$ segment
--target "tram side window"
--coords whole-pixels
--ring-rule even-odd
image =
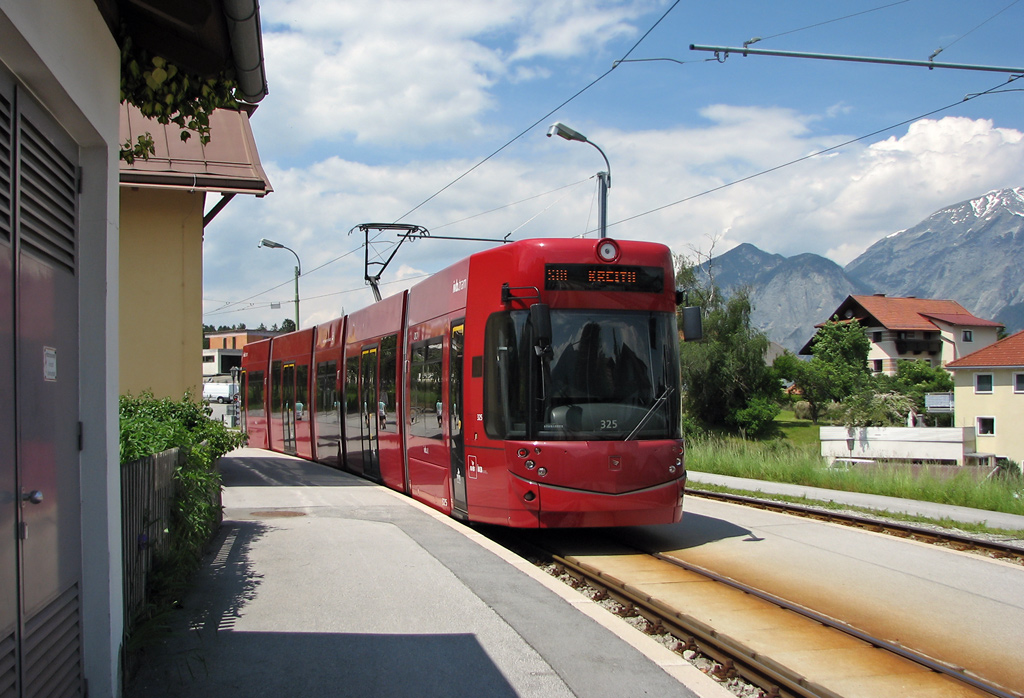
[[[345,392],[346,398],[346,416],[353,420],[354,430],[348,436],[351,438],[358,438],[359,434],[358,420],[360,411],[359,406],[358,386],[359,374],[359,356],[352,356],[347,359],[346,364]]]
[[[270,388],[270,410],[272,415],[280,416],[283,413],[281,388],[282,372],[282,361],[273,361],[271,365]]]
[[[440,440],[442,436],[441,424],[443,419],[442,408],[442,337],[435,337],[411,345],[411,409],[409,430],[412,435]]]
[[[298,419],[303,419],[307,418],[309,410],[308,394],[309,378],[309,365],[296,365],[296,415]]]
[[[379,401],[384,404],[380,407],[383,411],[380,421],[381,428],[387,430],[394,430],[397,426],[395,421],[396,417],[396,383],[397,361],[397,335],[390,335],[382,339],[380,345],[380,390]]]
[[[529,355],[519,356],[529,346],[524,337],[527,313],[523,311],[494,313],[488,319],[485,331],[484,410],[484,430],[491,439],[522,438],[526,436],[526,397],[528,393],[529,367]]]
[[[337,361],[328,361],[317,363],[317,393],[316,405],[318,414],[322,415],[331,413],[336,409],[338,397],[336,383]]]
[[[246,408],[247,413],[252,417],[261,417],[265,416],[264,400],[264,371],[252,371],[248,372],[247,383]]]

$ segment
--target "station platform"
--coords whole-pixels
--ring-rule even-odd
[[[649,696],[726,698],[732,694],[678,656],[560,582],[500,548],[475,531],[397,493],[333,469],[260,449],[240,449],[223,458],[225,520],[180,611],[175,611],[171,633],[148,648],[124,693],[128,698],[266,696],[352,696],[590,698]]]

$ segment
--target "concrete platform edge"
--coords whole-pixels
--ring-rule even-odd
[[[571,605],[644,655],[672,677],[704,698],[736,698],[733,693],[660,643],[618,618],[566,585],[472,529],[409,497],[381,486],[382,491],[412,506],[458,532],[541,584]]]

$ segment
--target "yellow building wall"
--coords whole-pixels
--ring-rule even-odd
[[[1014,460],[1019,464],[1024,464],[1024,393],[1014,393],[1014,373],[1024,373],[1024,369],[1003,369],[979,370],[957,369],[954,374],[955,427],[977,427],[977,417],[992,417],[995,421],[995,433],[991,435],[981,435],[980,430],[976,432],[976,448],[978,452],[991,453]],[[993,390],[991,394],[976,394],[975,389],[975,377],[976,373],[989,373],[993,375]]]
[[[120,308],[120,356],[119,389],[121,394],[149,391],[159,398],[180,399],[187,389],[201,399],[202,365],[202,248],[205,195],[199,192],[122,187],[120,191]]]

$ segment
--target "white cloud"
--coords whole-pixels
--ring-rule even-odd
[[[1014,186],[1024,181],[1024,134],[1014,130],[995,128],[990,121],[949,117],[939,120],[922,120],[911,125],[907,132],[871,145],[853,144],[825,157],[818,157],[766,174],[624,224],[622,231],[696,245],[728,230],[718,251],[748,241],[768,251],[789,255],[812,251],[845,264],[882,236],[917,223],[938,209],[1000,187]],[[609,136],[623,141],[631,156],[617,171],[612,221],[692,196],[843,141],[847,137],[816,135],[806,127],[813,120],[786,109],[707,110],[704,114],[715,121],[707,127]]]
[[[937,209],[995,189],[1024,183],[1024,134],[985,121],[951,117],[916,122],[905,131],[873,144],[858,144],[701,196],[696,195],[849,139],[814,131],[815,117],[784,109],[717,106],[704,111],[705,125],[635,132],[579,127],[608,154],[614,172],[608,210],[610,223],[645,214],[609,228],[611,237],[662,241],[681,253],[693,246],[706,251],[714,237],[718,254],[743,241],[784,256],[815,251],[843,265],[884,235],[917,223]],[[292,247],[302,256],[302,325],[362,307],[372,301],[365,284],[360,234],[347,231],[360,222],[395,220],[474,164],[474,160],[443,160],[371,165],[329,156],[305,168],[269,168],[275,193],[265,199],[231,204],[210,227],[206,236],[206,297],[242,299],[280,283],[281,287],[253,301],[281,300],[281,310],[208,316],[206,322],[229,324],[253,316],[277,322],[290,315],[292,258],[283,251],[256,250],[258,238],[269,237]],[[403,221],[424,225],[440,236],[498,238],[515,229],[514,238],[577,236],[597,226],[594,174],[604,162],[590,146],[537,135],[485,164]],[[415,283],[415,275],[434,272],[487,245],[434,239],[407,243],[383,276],[386,294]],[[692,200],[647,214],[661,207],[695,195]],[[551,191],[580,179],[582,185]]]
[[[650,9],[642,3],[602,2],[585,2],[581,0],[551,0],[547,2],[533,3],[527,13],[530,25],[520,38],[511,59],[522,60],[543,57],[565,58],[583,53],[600,50],[607,43],[618,38],[634,36],[638,32],[632,22],[639,14]]]
[[[417,0],[277,0],[262,5],[264,52],[271,94],[254,123],[261,141],[276,147],[302,147],[319,140],[420,147],[438,141],[460,139],[485,132],[480,119],[496,106],[493,91],[499,82],[514,84],[549,77],[550,67],[533,63],[539,58],[567,58],[595,53],[611,40],[637,33],[632,21],[650,9],[650,3],[619,0],[533,0],[511,3],[495,0],[443,0],[427,3]]]

